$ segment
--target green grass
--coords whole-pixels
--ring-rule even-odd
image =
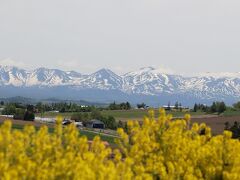
[[[92,140],[96,135],[97,137],[97,135],[101,137],[101,140],[106,141],[111,144],[115,144],[114,138],[115,140],[115,138],[111,136],[102,135],[102,134],[93,133],[88,131],[80,130],[80,135],[83,136],[89,137],[87,138],[90,140]]]
[[[112,116],[116,118],[141,118],[147,115],[148,113],[148,111],[144,110],[118,110],[112,111],[114,110],[110,110],[106,111],[102,111],[102,114],[106,116]]]
[[[136,119],[140,118],[142,119],[143,117],[148,115],[148,110],[131,110],[127,111],[103,111],[102,113],[105,115],[113,116],[113,117],[117,118],[121,118],[132,119],[130,118]],[[183,117],[186,113],[190,113],[193,116],[199,115],[203,115],[206,113],[200,112],[176,112],[170,111],[172,112],[168,112],[166,113],[171,114],[175,117]],[[159,115],[159,110],[157,109],[155,109],[155,116],[158,117]]]
[[[206,115],[206,113],[204,112],[199,112],[201,111],[197,112],[169,112],[169,114],[171,114],[175,117],[182,117],[186,114],[190,114],[192,116]]]
[[[115,144],[114,137],[100,134],[87,131],[82,130],[78,131],[80,132],[80,136],[86,136],[89,140],[93,140],[94,137],[98,135],[99,136],[100,136],[103,141],[106,141],[111,144]],[[22,130],[24,129],[24,125],[14,124],[12,126],[13,129]],[[48,128],[49,133],[53,133],[54,132],[54,128]],[[38,130],[40,129],[39,127],[35,127],[37,131]]]
[[[225,111],[223,115],[226,116],[240,116],[240,111]]]
[[[112,116],[116,118],[117,119],[142,119],[143,117],[148,115],[148,110],[104,110],[106,111],[101,111],[102,114],[106,116]],[[45,114],[44,112],[44,117],[48,117],[52,118],[57,116],[61,116],[65,118],[70,118],[73,113],[60,113],[50,112],[46,112]],[[167,112],[173,115],[175,117],[182,117],[187,113],[185,112],[176,112],[170,111],[172,112]],[[206,113],[200,112],[191,112],[189,113],[193,116],[199,115],[203,115]],[[159,115],[159,110],[157,109],[155,109],[155,114],[157,118]],[[39,114],[35,115],[38,116],[42,116]]]
[[[65,118],[70,118],[72,115],[73,114],[75,113],[63,113],[49,112],[45,112],[43,115],[43,117],[54,118],[58,117],[56,116],[61,116]],[[36,116],[41,117],[41,114],[39,113],[37,113]]]

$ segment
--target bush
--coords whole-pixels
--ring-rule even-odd
[[[16,106],[13,104],[7,104],[5,108],[3,109],[2,114],[5,115],[14,115],[16,112]]]
[[[81,113],[74,113],[76,114],[72,114],[71,119],[72,120],[76,120],[74,121],[79,122],[83,121],[83,114]]]
[[[220,114],[226,111],[227,109],[227,108],[224,102],[213,102],[212,106],[210,108],[210,112],[212,113],[216,113],[216,111],[219,115]]]
[[[24,115],[24,120],[27,121],[34,121],[35,117],[35,114],[32,112],[26,111]]]
[[[89,113],[74,113],[73,115],[72,113],[71,120],[75,120],[77,122],[82,122],[85,127],[86,125],[86,124],[91,118],[89,115]]]
[[[240,102],[236,102],[238,103],[233,104],[233,107],[238,110],[240,110]]]
[[[100,111],[96,109],[94,109],[91,113],[91,119],[99,119],[99,120],[103,117]]]
[[[87,137],[79,137],[79,132],[73,124],[63,128],[60,120],[58,118],[54,133],[49,133],[46,126],[41,127],[37,132],[34,127],[30,126],[25,127],[23,131],[16,130],[12,130],[10,121],[5,122],[0,128],[0,179],[120,179],[159,179],[163,180],[176,179],[187,179],[191,180],[204,179],[240,179],[239,167],[240,157],[238,153],[240,150],[240,141],[232,139],[232,133],[227,131],[221,135],[212,137],[211,133],[211,129],[204,124],[194,124],[190,127],[190,116],[186,115],[184,119],[181,119],[172,121],[170,115],[167,116],[163,110],[161,110],[161,116],[155,121],[153,112],[150,113],[148,118],[145,118],[141,126],[137,121],[129,121],[126,133],[122,128],[118,129],[119,138],[116,138],[117,145],[113,149],[105,146],[98,136],[94,138],[92,143],[88,142]]]
[[[16,111],[14,115],[13,119],[16,119],[23,120],[25,115],[25,109],[16,109]]]
[[[105,124],[105,128],[115,130],[117,129],[117,123],[114,117],[110,116],[108,117],[102,117],[100,120]]]

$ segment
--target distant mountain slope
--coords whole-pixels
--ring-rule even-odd
[[[227,102],[231,103],[240,99],[240,73],[222,73],[218,74],[214,73],[207,73],[194,77],[187,77],[166,73],[161,70],[150,67],[142,68],[137,71],[130,72],[120,76],[108,69],[102,69],[90,75],[84,75],[80,73],[72,71],[64,71],[56,69],[39,68],[35,70],[29,71],[20,68],[7,66],[0,66],[0,96],[23,96],[36,98],[38,96],[42,98],[56,97],[64,99],[67,98],[100,101],[104,102],[118,100],[120,101],[127,100],[134,102],[148,101],[148,103],[156,105],[161,104],[165,104],[169,101],[180,101],[186,104],[190,104],[196,102],[210,102],[214,100],[224,100]]]
[[[106,89],[121,89],[122,87],[123,81],[122,83],[122,78],[111,71],[112,70],[106,69],[102,69],[88,76],[84,79],[81,81],[80,85],[85,88],[89,88]]]

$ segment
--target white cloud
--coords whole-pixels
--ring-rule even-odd
[[[156,71],[166,74],[175,74],[175,71],[173,69],[166,67],[158,67],[157,66]]]
[[[68,71],[72,70],[82,73],[88,73],[86,74],[92,73],[98,70],[98,69],[102,67],[100,67],[94,66],[96,65],[87,64],[87,62],[82,62],[78,60],[59,60],[55,65],[54,69],[55,68],[58,68],[64,70],[68,70]]]
[[[31,68],[32,68],[32,66],[23,62],[14,60],[10,58],[8,58],[0,60],[0,65],[5,66],[15,66],[21,68],[28,68],[26,69]]]

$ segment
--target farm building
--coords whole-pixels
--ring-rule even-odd
[[[92,120],[88,122],[87,122],[86,126],[87,128],[91,128],[104,129],[105,127],[105,125],[102,121],[94,119]]]
[[[175,106],[174,106],[165,105],[161,107],[165,109],[165,110],[169,110],[174,111],[175,110],[176,111],[180,110],[186,112],[190,111],[190,108],[188,107],[181,106],[181,105],[177,107]]]

